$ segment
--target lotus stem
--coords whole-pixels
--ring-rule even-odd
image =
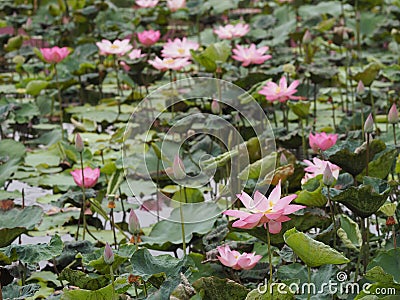
[[[269,284],[268,291],[269,289],[272,296],[273,291],[271,290],[270,289],[271,285],[273,281],[273,274],[272,259],[271,242],[270,234],[269,229],[268,223],[266,224],[267,236],[268,250],[269,268],[269,279],[268,286]]]
[[[330,186],[327,186],[327,193],[328,203],[330,207],[331,213],[331,217],[334,231],[333,240],[334,238],[333,244],[335,249],[336,247],[336,236],[337,232],[336,230],[335,213],[335,209],[333,204],[331,200],[330,193]]]
[[[54,64],[55,75],[56,79],[57,93],[59,102],[60,116],[60,123],[61,135],[61,139],[64,140],[63,120],[63,112],[62,101],[61,92],[58,75],[56,64]]]
[[[112,287],[112,298],[113,300],[117,299],[115,297],[115,286],[114,277],[112,263],[110,266],[110,272]]]
[[[392,124],[393,126],[393,133],[394,141],[394,145],[397,146],[396,135],[396,124]]]
[[[311,290],[310,286],[311,280],[311,267],[309,266],[307,266],[308,280],[308,289],[307,293],[308,291],[307,298],[309,300],[311,297]]]
[[[182,242],[182,247],[184,254],[185,257],[186,255],[186,246],[185,235],[184,220],[184,216],[182,206],[182,201],[179,201],[180,219],[181,226]],[[180,193],[182,196],[182,187]]]

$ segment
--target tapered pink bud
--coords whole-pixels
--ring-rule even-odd
[[[105,263],[109,265],[112,265],[114,261],[114,254],[112,249],[108,243],[109,242],[107,242],[105,247],[103,256],[104,258]]]
[[[303,36],[302,42],[305,44],[309,44],[312,40],[312,36],[309,30],[306,30],[306,31]]]
[[[284,156],[286,155],[282,153],[280,156],[280,165],[283,166],[288,164],[288,161],[286,156]]]
[[[372,114],[369,114],[369,115],[366,120],[364,124],[364,130],[366,133],[370,133],[373,132],[374,127],[374,123],[373,119]]]
[[[128,224],[128,229],[130,233],[135,235],[139,233],[140,231],[140,225],[139,220],[134,210],[132,208],[129,215]]]
[[[360,80],[358,83],[356,91],[358,95],[360,95],[364,93],[365,91],[365,87],[362,81]]]
[[[180,180],[185,178],[186,177],[185,168],[183,162],[179,156],[178,153],[176,156],[175,154],[173,165],[173,174],[175,179]]]
[[[211,104],[211,110],[213,114],[220,114],[221,110],[221,109],[220,105],[218,101],[214,99]]]
[[[327,164],[323,173],[323,182],[326,186],[330,186],[334,183],[335,179],[335,177],[334,177],[331,169],[329,165],[330,164]]]
[[[81,153],[82,151],[83,153],[84,148],[84,144],[82,139],[79,133],[77,133],[75,139],[75,147],[77,151]]]
[[[390,109],[388,115],[388,121],[390,124],[394,124],[398,123],[399,119],[398,112],[396,105],[397,104],[393,104]]]

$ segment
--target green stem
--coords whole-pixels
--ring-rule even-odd
[[[367,141],[366,156],[366,176],[368,176],[369,172],[369,167],[368,169],[369,161],[369,133],[365,134],[367,135],[366,137]]]
[[[266,224],[267,236],[268,250],[269,268],[269,279],[268,286],[269,284],[268,290],[270,290],[270,288],[273,281],[273,272],[272,259],[271,242],[270,234],[269,229],[268,223]],[[271,294],[271,296],[273,291],[270,291]]]
[[[184,254],[185,257],[186,255],[186,248],[185,233],[184,222],[184,218],[182,206],[182,201],[179,201],[180,218],[181,222],[181,226],[182,242],[182,246]],[[182,188],[181,191],[182,193]]]
[[[374,98],[372,92],[372,87],[371,89],[372,84],[372,82],[370,86],[369,85],[369,90],[370,100],[372,108],[372,114],[374,122],[375,127],[376,129],[378,128],[377,125],[376,118],[375,103]]]
[[[118,247],[116,233],[115,222],[113,208],[111,208],[110,213],[111,226],[112,228],[114,241],[115,247],[116,250]],[[115,202],[115,198],[113,201]]]
[[[300,119],[300,123],[302,134],[302,144],[303,152],[303,156],[306,160],[308,158],[307,151],[305,135],[304,127],[303,123],[303,119],[301,117]]]
[[[331,216],[334,232],[334,248],[336,248],[336,228],[335,215],[335,211],[332,201],[331,203],[330,194],[330,188],[331,187],[327,186],[327,195],[328,201],[330,208],[331,212]]]
[[[115,286],[114,277],[112,263],[110,266],[110,273],[112,285],[112,299],[115,300]]]
[[[116,55],[113,55],[114,64],[114,68],[116,73],[117,86],[118,90],[118,95],[121,96],[122,96],[122,91],[119,78],[119,75],[117,62]]]
[[[311,297],[311,290],[310,286],[311,280],[311,267],[309,266],[307,266],[308,276],[308,292],[307,299],[309,300]]]
[[[83,164],[83,156],[81,151],[80,153],[80,159],[81,169],[82,183],[81,187],[82,193],[82,199],[80,216],[80,220],[82,219],[83,223],[83,228],[82,239],[85,240],[85,232],[87,227],[86,220],[85,212],[86,204],[85,185],[84,171]],[[79,234],[79,232],[80,222],[78,222],[78,225],[76,234],[75,239],[78,240]]]
[[[396,135],[396,124],[392,124],[393,126],[393,132],[394,142],[395,146],[397,146]]]
[[[59,102],[60,116],[60,121],[61,137],[63,141],[64,139],[63,120],[63,111],[62,102],[61,91],[59,83],[58,74],[56,64],[54,64],[55,75],[56,79],[57,92]]]

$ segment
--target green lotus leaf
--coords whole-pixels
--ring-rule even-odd
[[[298,196],[295,200],[296,203],[302,204],[307,206],[310,207],[314,206],[319,207],[323,207],[325,206],[327,202],[327,198],[322,194],[322,190],[324,186],[321,180],[321,176],[318,176],[313,178],[309,180],[302,186],[302,191],[298,192]]]
[[[7,211],[0,210],[0,247],[4,247],[9,245],[21,234],[34,229],[37,224],[42,220],[43,210],[38,206],[29,206],[23,209],[19,209],[15,208]]]
[[[293,250],[305,264],[310,267],[317,267],[322,265],[331,264],[345,264],[351,261],[334,249],[327,245],[321,242],[315,240],[303,233],[296,230],[296,228],[293,228],[285,232],[284,239],[287,245],[293,249]],[[318,253],[318,255],[314,254]]]
[[[366,143],[361,145],[357,142],[353,141],[348,141],[344,142],[338,143],[336,145],[324,152],[324,154],[328,159],[331,162],[337,165],[347,172],[355,176],[359,174],[366,168],[367,162],[367,152]],[[384,142],[380,140],[372,140],[369,145],[369,162],[373,159],[376,154],[384,150],[386,146]]]
[[[390,191],[390,188],[386,182],[382,180],[370,177],[364,176],[364,183],[356,187],[352,186],[343,191],[331,189],[333,195],[331,200],[344,204],[348,208],[359,216],[365,218],[369,216],[378,211],[380,207],[384,204],[387,198]]]
[[[193,283],[193,287],[195,288],[197,292],[203,291],[204,295],[203,299],[209,299],[220,300],[231,299],[233,300],[244,299],[247,295],[249,291],[246,287],[232,280],[226,278],[222,279],[217,277],[212,276],[210,277],[204,277],[199,279]]]

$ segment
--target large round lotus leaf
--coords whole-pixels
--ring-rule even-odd
[[[343,264],[351,261],[345,257],[340,253],[334,249],[327,245],[321,242],[315,240],[303,233],[296,230],[296,227],[285,232],[284,239],[287,245],[293,249],[293,250],[307,266],[312,267],[317,267],[322,265],[331,264]]]
[[[323,182],[322,184],[321,176],[316,177],[309,180],[302,186],[302,191],[298,192],[298,196],[295,200],[295,202],[301,204],[305,205],[309,207],[318,206],[316,207],[321,207],[325,206],[327,202],[327,198],[322,194]]]
[[[370,177],[364,176],[364,183],[356,187],[352,186],[343,191],[331,189],[333,195],[332,200],[343,204],[353,212],[359,216],[365,218],[369,216],[378,211],[380,207],[384,204],[387,199],[388,195],[390,191],[390,188],[386,182],[382,180]]]
[[[36,206],[30,206],[23,209],[13,209],[5,211],[0,210],[0,247],[4,247],[12,243],[19,235],[28,231],[34,229],[35,225],[41,221],[42,217],[43,211],[40,207]]]
[[[328,159],[331,162],[337,165],[347,172],[355,176],[359,174],[366,168],[367,164],[367,148],[365,143],[360,146],[358,142],[352,141],[345,141],[347,142],[337,143],[336,145],[324,152],[324,154]],[[384,150],[386,146],[384,142],[380,140],[372,140],[369,145],[369,162],[373,159],[376,154]]]

